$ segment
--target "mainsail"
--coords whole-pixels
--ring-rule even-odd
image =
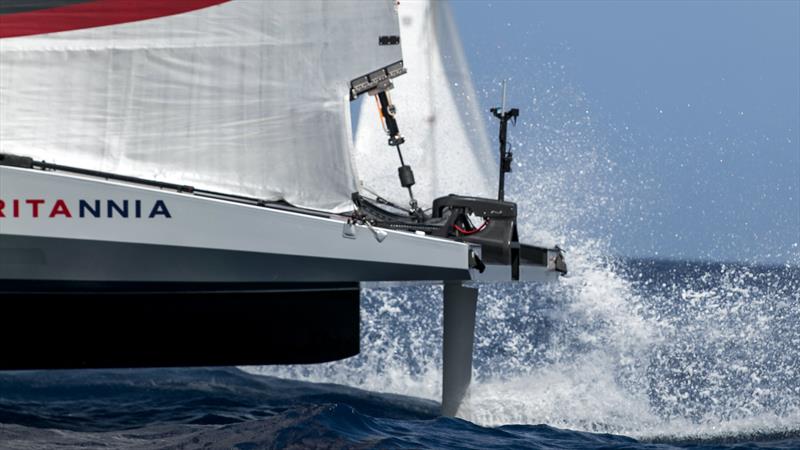
[[[379,40],[399,35],[395,1],[326,1],[178,0],[139,0],[134,7],[121,1],[63,2],[38,12],[31,2],[11,0],[0,8],[0,151],[52,162],[272,200],[284,200],[295,205],[336,211],[351,208],[350,197],[357,188],[352,161],[352,142],[349,103],[350,81],[401,61],[400,45],[379,45]],[[82,29],[70,29],[71,24],[88,24]],[[110,17],[103,27],[103,13]]]
[[[484,127],[484,118],[488,113],[481,113],[455,25],[448,4],[443,1],[402,1],[399,8],[401,43],[408,74],[394,82],[396,88],[390,92],[397,107],[397,118],[406,141],[402,148],[405,160],[416,171],[416,185],[412,188],[421,205],[430,205],[434,198],[452,193],[491,197],[495,196],[496,164],[493,159]],[[365,188],[399,204],[405,204],[408,195],[397,180],[398,159],[393,149],[387,146],[386,134],[382,132],[377,109],[371,98],[365,98],[360,110],[356,139],[355,157],[359,176]]]

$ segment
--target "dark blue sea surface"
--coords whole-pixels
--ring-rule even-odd
[[[481,286],[473,387],[457,418],[438,417],[441,316],[438,286],[367,287],[362,297],[362,354],[349,360],[313,366],[0,372],[0,448],[27,449],[76,448],[229,448],[242,449],[279,448],[800,448],[800,270],[796,268],[655,261],[583,262],[573,259],[575,273],[557,285]]]
[[[192,369],[152,369],[19,372],[0,375],[2,398],[0,405],[0,444],[5,448],[221,448],[253,449],[260,448],[479,448],[668,448],[672,446],[711,448],[726,447],[734,438],[698,443],[645,443],[623,436],[566,430],[543,425],[507,425],[496,427],[482,427],[464,420],[437,417],[438,403],[421,399],[370,392],[342,386],[302,382],[248,374],[235,368],[196,368]],[[773,436],[746,436],[735,447],[798,448],[800,435],[787,433]]]

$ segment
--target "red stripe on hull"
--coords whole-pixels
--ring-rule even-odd
[[[183,13],[225,3],[231,0],[96,0],[90,2],[12,14],[0,15],[0,38],[25,36],[105,26],[151,19]]]

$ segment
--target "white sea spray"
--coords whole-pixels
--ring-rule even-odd
[[[523,119],[511,133],[516,165],[509,176],[510,198],[519,203],[522,240],[565,247],[570,273],[556,284],[481,285],[475,348],[474,381],[458,415],[482,425],[540,424],[586,431],[618,433],[645,439],[670,438],[687,439],[797,431],[800,427],[800,274],[797,263],[768,268],[744,264],[700,264],[621,260],[615,257],[613,245],[637,221],[629,220],[642,212],[635,193],[651,182],[634,174],[620,174],[603,136],[617,131],[594,114],[584,94],[570,85],[556,65],[541,64],[542,70],[530,73],[529,90],[517,86],[516,93],[524,112]],[[400,287],[365,287],[362,296],[362,354],[344,361],[312,366],[247,368],[255,372],[310,381],[339,383],[367,389],[438,400],[441,392],[441,286],[415,285]],[[498,96],[495,88],[481,92],[485,98]]]

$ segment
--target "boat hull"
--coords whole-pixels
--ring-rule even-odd
[[[346,226],[347,217],[324,213],[302,212],[206,197],[172,190],[60,173],[0,166],[0,280],[25,279],[120,282],[255,282],[296,283],[470,279],[469,246],[463,243],[389,230],[385,239],[379,241],[365,225]]]
[[[357,283],[321,284],[300,286],[287,284],[155,283],[117,283],[11,280],[4,280],[0,289],[0,339],[5,343],[0,360],[0,370],[72,368],[293,364],[318,363],[351,357],[359,352],[359,288]]]
[[[350,226],[350,237],[343,234],[347,218],[331,214],[297,211],[195,195],[189,192],[64,173],[0,166],[0,338],[5,344],[0,356],[0,370],[66,368],[291,364],[318,363],[350,357],[359,353],[359,282],[366,280],[433,280],[470,278],[466,244],[393,231],[380,243],[365,225]]]
[[[0,370],[25,369],[176,366],[246,365],[319,363],[350,357],[359,352],[359,282],[505,281],[517,278],[509,266],[473,267],[473,252],[479,252],[481,246],[413,232],[374,228],[350,222],[346,216],[263,203],[255,200],[82,170],[34,169],[22,159],[5,157],[6,166],[0,165],[0,338],[6,345],[0,355]],[[542,250],[530,262],[523,256],[520,280],[556,279],[558,273],[549,267],[552,250]]]

